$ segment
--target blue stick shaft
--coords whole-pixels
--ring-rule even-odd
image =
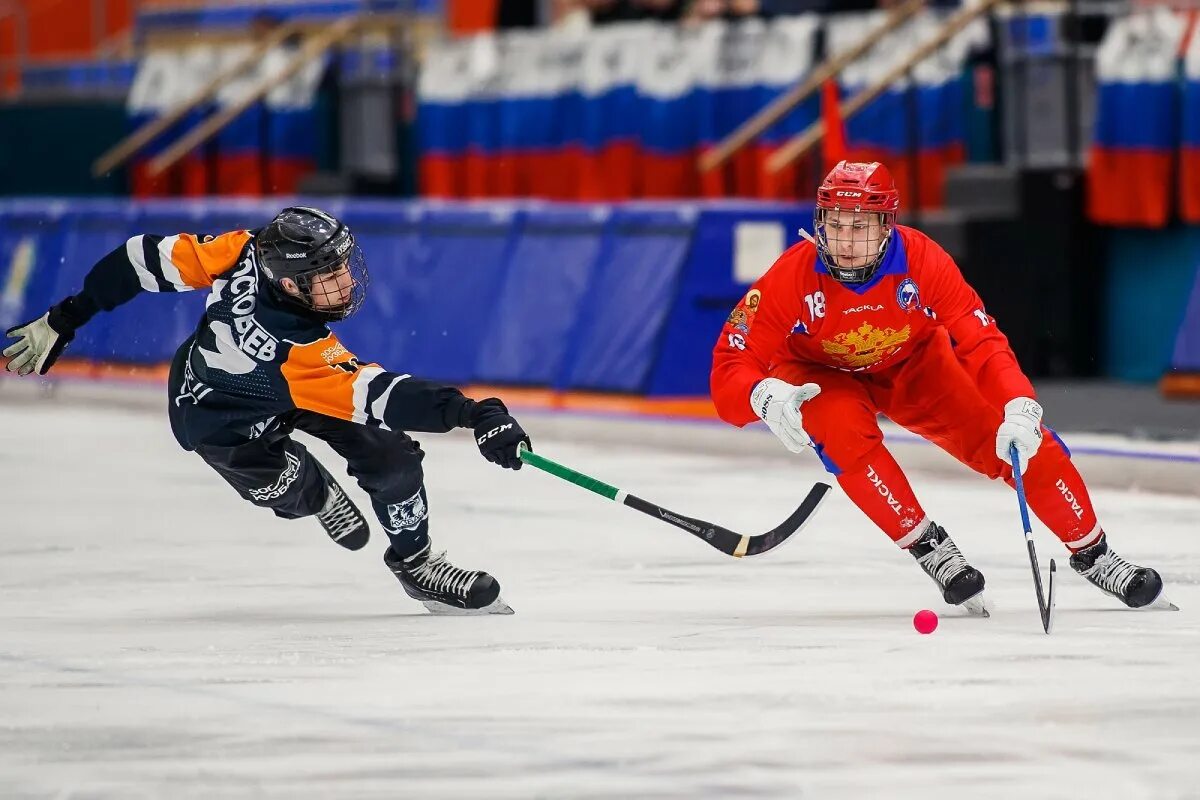
[[[1031,534],[1031,526],[1028,513],[1027,502],[1023,484],[1023,479],[1019,467],[1019,456],[1015,443],[1010,445],[1010,460],[1013,467],[1013,474],[1014,484],[1018,500],[1019,508],[1025,533],[1028,538]]]

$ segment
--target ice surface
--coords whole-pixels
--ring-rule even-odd
[[[175,447],[164,417],[142,412],[84,412],[50,405],[0,407],[0,797],[568,797],[1175,798],[1200,796],[1200,498],[1102,491],[1095,499],[1117,550],[1161,570],[1180,612],[1129,612],[1073,576],[1053,538],[1038,525],[1041,558],[1060,558],[1059,618],[1049,638],[1040,629],[1014,497],[998,484],[912,476],[925,505],[988,577],[992,619],[966,619],[943,606],[931,582],[836,490],[800,540],[761,560],[731,560],[683,533],[531,469],[505,474],[481,459],[466,436],[424,436],[433,534],[459,565],[488,569],[500,579],[515,617],[434,618],[406,596],[382,564],[383,532],[361,553],[341,551],[310,521],[284,522],[243,502],[196,457]],[[536,439],[544,454],[684,513],[755,533],[778,524],[821,474],[811,457],[784,462],[575,444]],[[942,625],[931,637],[915,634],[910,619],[922,607],[939,611]],[[322,447],[313,447],[341,475],[341,464]]]

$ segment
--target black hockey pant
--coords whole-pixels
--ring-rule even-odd
[[[424,454],[417,443],[403,432],[387,431],[304,411],[294,411],[261,436],[232,447],[201,445],[195,451],[249,502],[273,510],[277,516],[290,519],[313,515],[321,510],[327,498],[327,484],[334,479],[304,446],[290,437],[296,428],[328,443],[347,463],[347,471],[370,497],[375,513],[388,535],[393,550],[401,557],[416,553],[428,544],[427,504],[421,464]]]

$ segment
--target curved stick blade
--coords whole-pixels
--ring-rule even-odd
[[[823,483],[816,483],[797,509],[782,523],[770,531],[756,536],[744,537],[747,541],[744,552],[745,556],[758,556],[774,550],[786,542],[796,533],[803,528],[814,515],[830,490],[830,485]]]

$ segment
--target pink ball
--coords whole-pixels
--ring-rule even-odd
[[[914,616],[913,623],[914,628],[921,634],[929,634],[936,630],[938,623],[938,615],[934,612],[926,609],[918,611]]]

